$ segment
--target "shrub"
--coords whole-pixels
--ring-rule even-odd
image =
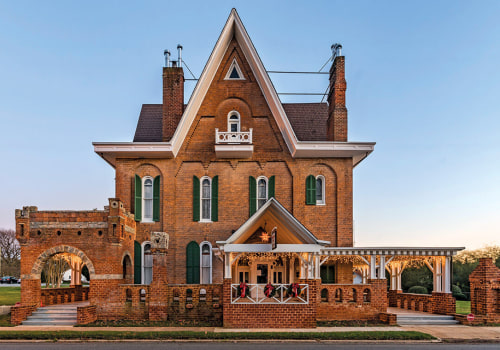
[[[426,287],[420,286],[413,286],[408,289],[408,293],[424,294],[428,294],[428,291]]]
[[[458,300],[467,300],[467,298],[466,296],[462,291],[460,287],[456,285],[452,285],[452,293],[453,297],[454,297]]]

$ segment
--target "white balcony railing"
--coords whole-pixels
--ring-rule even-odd
[[[252,144],[252,128],[250,128],[248,132],[219,132],[217,127],[215,130],[215,144],[239,144],[243,143],[248,144]]]
[[[290,285],[288,284],[275,284],[272,286],[276,287],[276,292],[273,297],[266,297],[264,290],[265,284],[247,284],[250,292],[242,298],[238,291],[239,284],[231,284],[231,303],[234,304],[309,304],[309,288],[308,284],[299,284],[300,288],[300,294],[296,297],[289,295],[287,291]]]

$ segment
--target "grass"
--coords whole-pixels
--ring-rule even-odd
[[[222,327],[222,321],[218,322],[188,321],[177,320],[157,321],[142,321],[120,320],[110,321],[98,321],[91,323],[83,325],[75,325],[75,327]]]
[[[0,287],[0,305],[13,305],[17,302],[20,302],[20,287]]]
[[[183,340],[187,339],[200,340],[208,339],[211,340],[255,340],[259,339],[270,340],[431,340],[435,338],[429,334],[411,331],[383,331],[353,332],[245,332],[229,332],[225,333],[184,331],[151,331],[141,332],[119,331],[2,331],[0,334],[0,340],[15,340],[19,339],[34,340],[87,340],[91,339],[104,340],[136,339],[141,340]]]
[[[0,316],[0,327],[12,327],[15,326],[10,323],[10,312],[9,314],[1,315]]]
[[[471,302],[469,301],[461,301],[457,300],[456,303],[456,313],[459,314],[467,314],[471,313]]]
[[[317,327],[375,327],[373,326],[380,327],[389,326],[388,324],[375,320],[367,320],[369,321],[363,320],[349,320],[345,321],[317,321]]]

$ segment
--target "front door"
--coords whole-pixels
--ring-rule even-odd
[[[257,284],[267,284],[268,282],[268,275],[269,265],[267,264],[257,264]]]

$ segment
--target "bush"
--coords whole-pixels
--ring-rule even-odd
[[[454,297],[458,300],[467,300],[467,298],[466,296],[462,291],[460,287],[456,285],[452,285],[452,293],[453,297]]]
[[[420,286],[413,286],[408,289],[408,293],[424,294],[428,294],[428,291],[426,287]]]

